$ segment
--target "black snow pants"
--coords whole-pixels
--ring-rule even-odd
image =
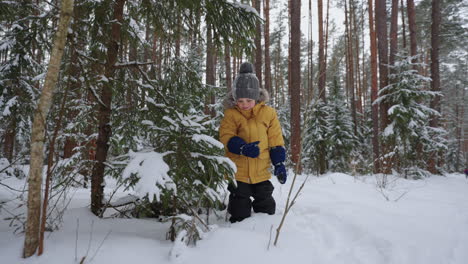
[[[231,184],[227,187],[230,192],[228,210],[231,216],[229,220],[232,223],[240,221],[250,216],[252,207],[253,207],[254,212],[266,213],[270,215],[274,215],[276,204],[272,195],[274,188],[271,182],[267,180],[256,184],[250,184],[238,181],[237,182],[237,187]],[[254,197],[254,201],[252,202],[250,197]]]

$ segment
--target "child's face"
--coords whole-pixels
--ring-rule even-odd
[[[248,110],[252,109],[255,105],[256,104],[255,100],[248,98],[239,98],[238,100],[237,98],[237,103],[236,105],[242,110]]]

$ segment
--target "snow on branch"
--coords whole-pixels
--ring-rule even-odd
[[[168,174],[170,167],[163,161],[164,153],[150,152],[131,152],[129,154],[131,160],[123,172],[122,177],[123,179],[127,179],[134,175],[136,175],[139,179],[134,187],[135,195],[141,198],[148,194],[148,199],[152,202],[154,196],[159,201],[161,193],[161,190],[159,186],[164,186],[173,188],[175,192],[175,186],[173,185],[173,181]]]

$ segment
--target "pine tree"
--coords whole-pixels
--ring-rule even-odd
[[[326,153],[328,141],[327,134],[328,136],[328,121],[327,123],[328,105],[322,100],[320,98],[318,102],[313,101],[310,107],[307,111],[308,119],[307,117],[306,131],[304,141],[304,149],[303,162],[309,171],[315,172],[319,175],[325,173],[328,168],[327,157],[322,153]]]
[[[327,108],[327,117],[326,121],[327,125],[327,132],[325,137],[327,144],[327,159],[329,164],[329,168],[331,171],[344,172],[348,172],[351,162],[351,152],[357,144],[357,138],[354,132],[354,126],[349,108],[347,107],[342,93],[342,89],[339,85],[338,79],[335,75],[333,85],[330,90],[329,98]]]
[[[422,88],[430,79],[419,74],[413,68],[419,66],[412,63],[413,58],[409,56],[396,61],[391,68],[394,73],[390,76],[395,82],[385,87],[380,94],[377,103],[385,102],[392,106],[388,111],[390,124],[383,128],[382,138],[387,142],[389,147],[388,158],[394,158],[396,163],[394,168],[400,173],[406,177],[420,177],[426,174],[425,170],[426,166],[425,162],[428,156],[431,151],[438,151],[446,149],[446,143],[444,138],[445,130],[432,128],[428,124],[429,116],[434,115],[440,115],[440,113],[423,104],[424,101],[433,98],[441,93],[424,90]]]

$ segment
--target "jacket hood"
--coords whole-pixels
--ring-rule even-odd
[[[233,92],[232,90],[228,92],[224,100],[223,101],[223,105],[225,109],[227,109],[232,108],[236,106],[236,102],[234,99]],[[261,102],[265,102],[266,103],[269,101],[270,97],[268,91],[264,89],[260,89],[259,100],[258,98],[257,103]]]

